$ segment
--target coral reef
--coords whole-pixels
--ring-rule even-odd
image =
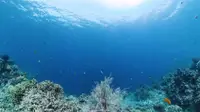
[[[191,70],[195,70],[199,72],[200,72],[200,58],[192,58],[192,63],[190,68]]]
[[[70,96],[65,95],[62,87],[61,86],[50,81],[46,81],[38,82],[34,79],[28,79],[26,73],[20,71],[18,67],[12,62],[10,60],[9,56],[4,55],[0,57],[0,112],[187,112],[199,112],[200,98],[200,79],[198,59],[193,59],[193,65],[189,68],[183,69],[179,69],[175,72],[171,73],[163,78],[160,85],[156,85],[156,88],[153,87],[143,86],[132,93],[130,91],[129,93],[119,88],[113,89],[111,85],[114,78],[109,77],[105,78],[105,80],[98,83],[88,96],[84,94],[78,97]],[[172,102],[172,104],[168,104],[162,100],[168,97]]]
[[[0,58],[0,73],[6,72],[10,72],[11,70],[10,66],[8,66],[13,64],[13,63],[10,59],[9,61],[10,57],[7,55],[2,55]]]
[[[185,69],[178,69],[176,72],[172,73],[168,76],[164,77],[164,79],[162,83],[162,88],[166,93],[168,96],[172,101],[172,102],[177,104],[181,106],[188,106],[196,102],[200,102],[199,101],[198,93],[200,93],[200,89],[198,89],[199,83],[200,85],[199,78],[200,78],[198,72],[194,71],[195,70]]]
[[[176,105],[172,105],[167,107],[166,107],[165,111],[168,112],[183,112],[182,108]]]
[[[139,110],[143,112],[162,112],[162,110],[164,110],[168,105],[164,102],[163,101],[163,100],[166,96],[164,92],[159,90],[153,89],[152,90],[149,86],[148,88],[150,88],[146,90],[146,88],[144,91],[144,87],[139,88],[135,93],[133,93],[129,94],[124,101],[125,101],[125,104],[130,106],[134,108],[135,109]],[[138,94],[144,95],[142,94],[148,95],[144,98],[143,96],[141,100],[141,96],[138,96]]]
[[[15,63],[11,60],[10,59],[8,55],[2,55],[0,58],[0,85],[5,85],[7,83],[15,83],[15,81],[20,81],[18,80],[20,76],[26,75],[26,73],[23,73],[23,72],[19,70],[18,66],[14,64]],[[9,81],[11,82],[8,82]]]
[[[163,105],[154,105],[153,108],[156,112],[165,112],[165,109]]]
[[[200,103],[200,63],[199,65],[200,59],[198,58],[193,58],[192,60],[193,62],[190,68],[179,69],[178,68],[176,72],[171,73],[163,78],[161,85],[162,90],[166,92],[167,96],[171,99],[172,103],[178,105],[184,109],[185,110],[189,108],[193,107],[193,111],[198,112],[200,111],[200,107],[199,109]]]
[[[177,105],[170,105],[163,101],[164,98],[166,98],[166,95],[164,91],[145,86],[145,88],[147,88],[149,89],[145,89],[145,92],[144,89],[144,87],[139,88],[135,93],[132,93],[127,96],[124,100],[123,102],[127,107],[128,105],[128,109],[132,111],[127,111],[129,112],[136,112],[134,111],[143,112],[183,112],[181,107],[180,107]],[[141,100],[140,98],[142,97],[137,95],[140,93],[148,96],[145,99],[143,96]],[[143,93],[144,91],[145,93]]]
[[[139,100],[145,100],[149,98],[150,96],[151,98],[150,90],[152,89],[150,87],[145,85],[141,85],[141,87],[135,90],[137,91],[134,92],[135,98],[135,100],[141,101]]]
[[[10,94],[6,94],[8,93],[6,92],[8,87],[7,86],[1,87],[0,90],[0,112],[14,112],[13,108],[14,110],[14,103],[13,105],[12,100],[9,95]]]
[[[178,104],[179,105],[184,106],[188,106],[192,104],[197,103],[200,101],[200,77],[198,73],[198,72],[188,69],[179,69],[178,71],[172,74],[168,77],[165,77],[163,83],[163,88],[164,90],[172,100],[173,102]]]
[[[96,86],[91,93],[91,96],[89,98],[89,102],[91,102],[90,106],[90,110],[95,112],[97,111],[108,112],[112,111],[113,112],[121,111],[122,107],[121,109],[121,103],[123,99],[126,92],[121,90],[122,89],[118,88],[114,90],[111,88],[110,84],[111,84],[113,79],[109,77],[107,78],[105,78],[105,80],[100,82],[100,83],[96,85]]]
[[[44,82],[39,83],[24,94],[24,96],[20,104],[16,110],[22,112],[77,112],[81,109],[78,106],[77,102],[72,101],[64,99],[64,93],[62,87],[60,87],[60,85],[52,83],[53,82],[48,81],[44,81]]]
[[[98,112],[106,112],[110,111],[114,112],[121,111],[121,102],[125,94],[126,93],[118,88],[114,90],[110,85],[112,82],[112,78],[105,78],[105,80],[98,83],[91,93],[91,95],[83,95],[78,98],[71,96],[66,96],[64,93],[63,88],[59,85],[49,81],[44,81],[39,83],[34,79],[27,79],[26,74],[20,71],[16,65],[7,63],[9,59],[5,54],[1,62],[2,67],[0,75],[1,85],[0,92],[0,111],[5,112]]]
[[[23,97],[24,97],[26,91],[31,91],[29,90],[33,88],[31,87],[34,87],[36,83],[36,80],[28,80],[24,81],[20,82],[22,83],[17,83],[19,84],[12,86],[14,85],[10,85],[7,90],[7,94],[9,94],[11,99],[12,99],[13,104],[17,105],[15,104],[20,104],[20,101],[21,103]]]

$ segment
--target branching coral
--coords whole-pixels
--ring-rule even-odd
[[[112,112],[117,112],[121,110],[121,103],[125,94],[125,91],[123,91],[119,88],[115,89],[115,90],[111,88],[111,84],[113,79],[109,77],[107,78],[104,79],[106,80],[99,82],[101,83],[98,83],[91,93],[90,103],[91,102],[90,108],[91,106],[90,110],[93,111]]]

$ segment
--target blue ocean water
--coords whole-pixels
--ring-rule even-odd
[[[186,67],[191,63],[191,58],[200,56],[199,50],[200,46],[199,40],[200,34],[200,18],[194,19],[200,12],[199,1],[191,1],[174,16],[166,20],[161,19],[164,15],[169,13],[171,9],[164,12],[159,18],[155,20],[151,17],[147,18],[147,22],[143,23],[140,19],[131,24],[123,22],[118,25],[110,25],[108,28],[87,20],[83,20],[83,24],[90,24],[83,27],[83,28],[70,25],[66,25],[62,22],[58,21],[56,17],[48,15],[38,20],[32,16],[32,11],[24,11],[19,9],[12,2],[6,2],[2,0],[0,3],[0,48],[1,54],[8,54],[19,66],[22,70],[26,71],[35,77],[38,81],[49,80],[62,85],[67,93],[77,95],[90,92],[95,83],[93,82],[102,80],[106,76],[112,76],[114,79],[114,86],[118,86],[122,88],[128,88],[129,91],[133,91],[142,84],[150,84],[155,81],[159,81],[162,76],[179,67]],[[31,4],[21,1],[16,1],[15,4],[20,4],[28,7]]]

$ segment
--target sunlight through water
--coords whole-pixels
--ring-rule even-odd
[[[100,3],[108,8],[121,9],[129,8],[141,5],[143,3],[144,3],[145,0],[99,0],[99,4]]]
[[[71,0],[22,0],[25,2],[31,3],[34,7],[31,8],[30,5],[26,7],[22,5],[17,5],[19,9],[26,11],[29,10],[38,10],[34,12],[33,11],[33,16],[36,17],[44,17],[48,15],[52,16],[58,19],[57,20],[65,23],[69,23],[70,20],[72,24],[81,27],[83,26],[80,24],[87,21],[92,22],[106,26],[110,24],[118,24],[126,22],[129,22],[134,23],[135,20],[139,20],[145,22],[150,19],[161,19],[165,20],[169,19],[174,16],[188,3],[187,1],[175,0],[122,0]],[[184,2],[185,3],[180,5],[180,2]],[[37,12],[39,11],[40,13]],[[165,14],[164,16],[162,15]]]

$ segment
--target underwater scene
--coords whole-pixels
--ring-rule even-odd
[[[0,0],[0,112],[200,112],[200,1],[196,0]]]

